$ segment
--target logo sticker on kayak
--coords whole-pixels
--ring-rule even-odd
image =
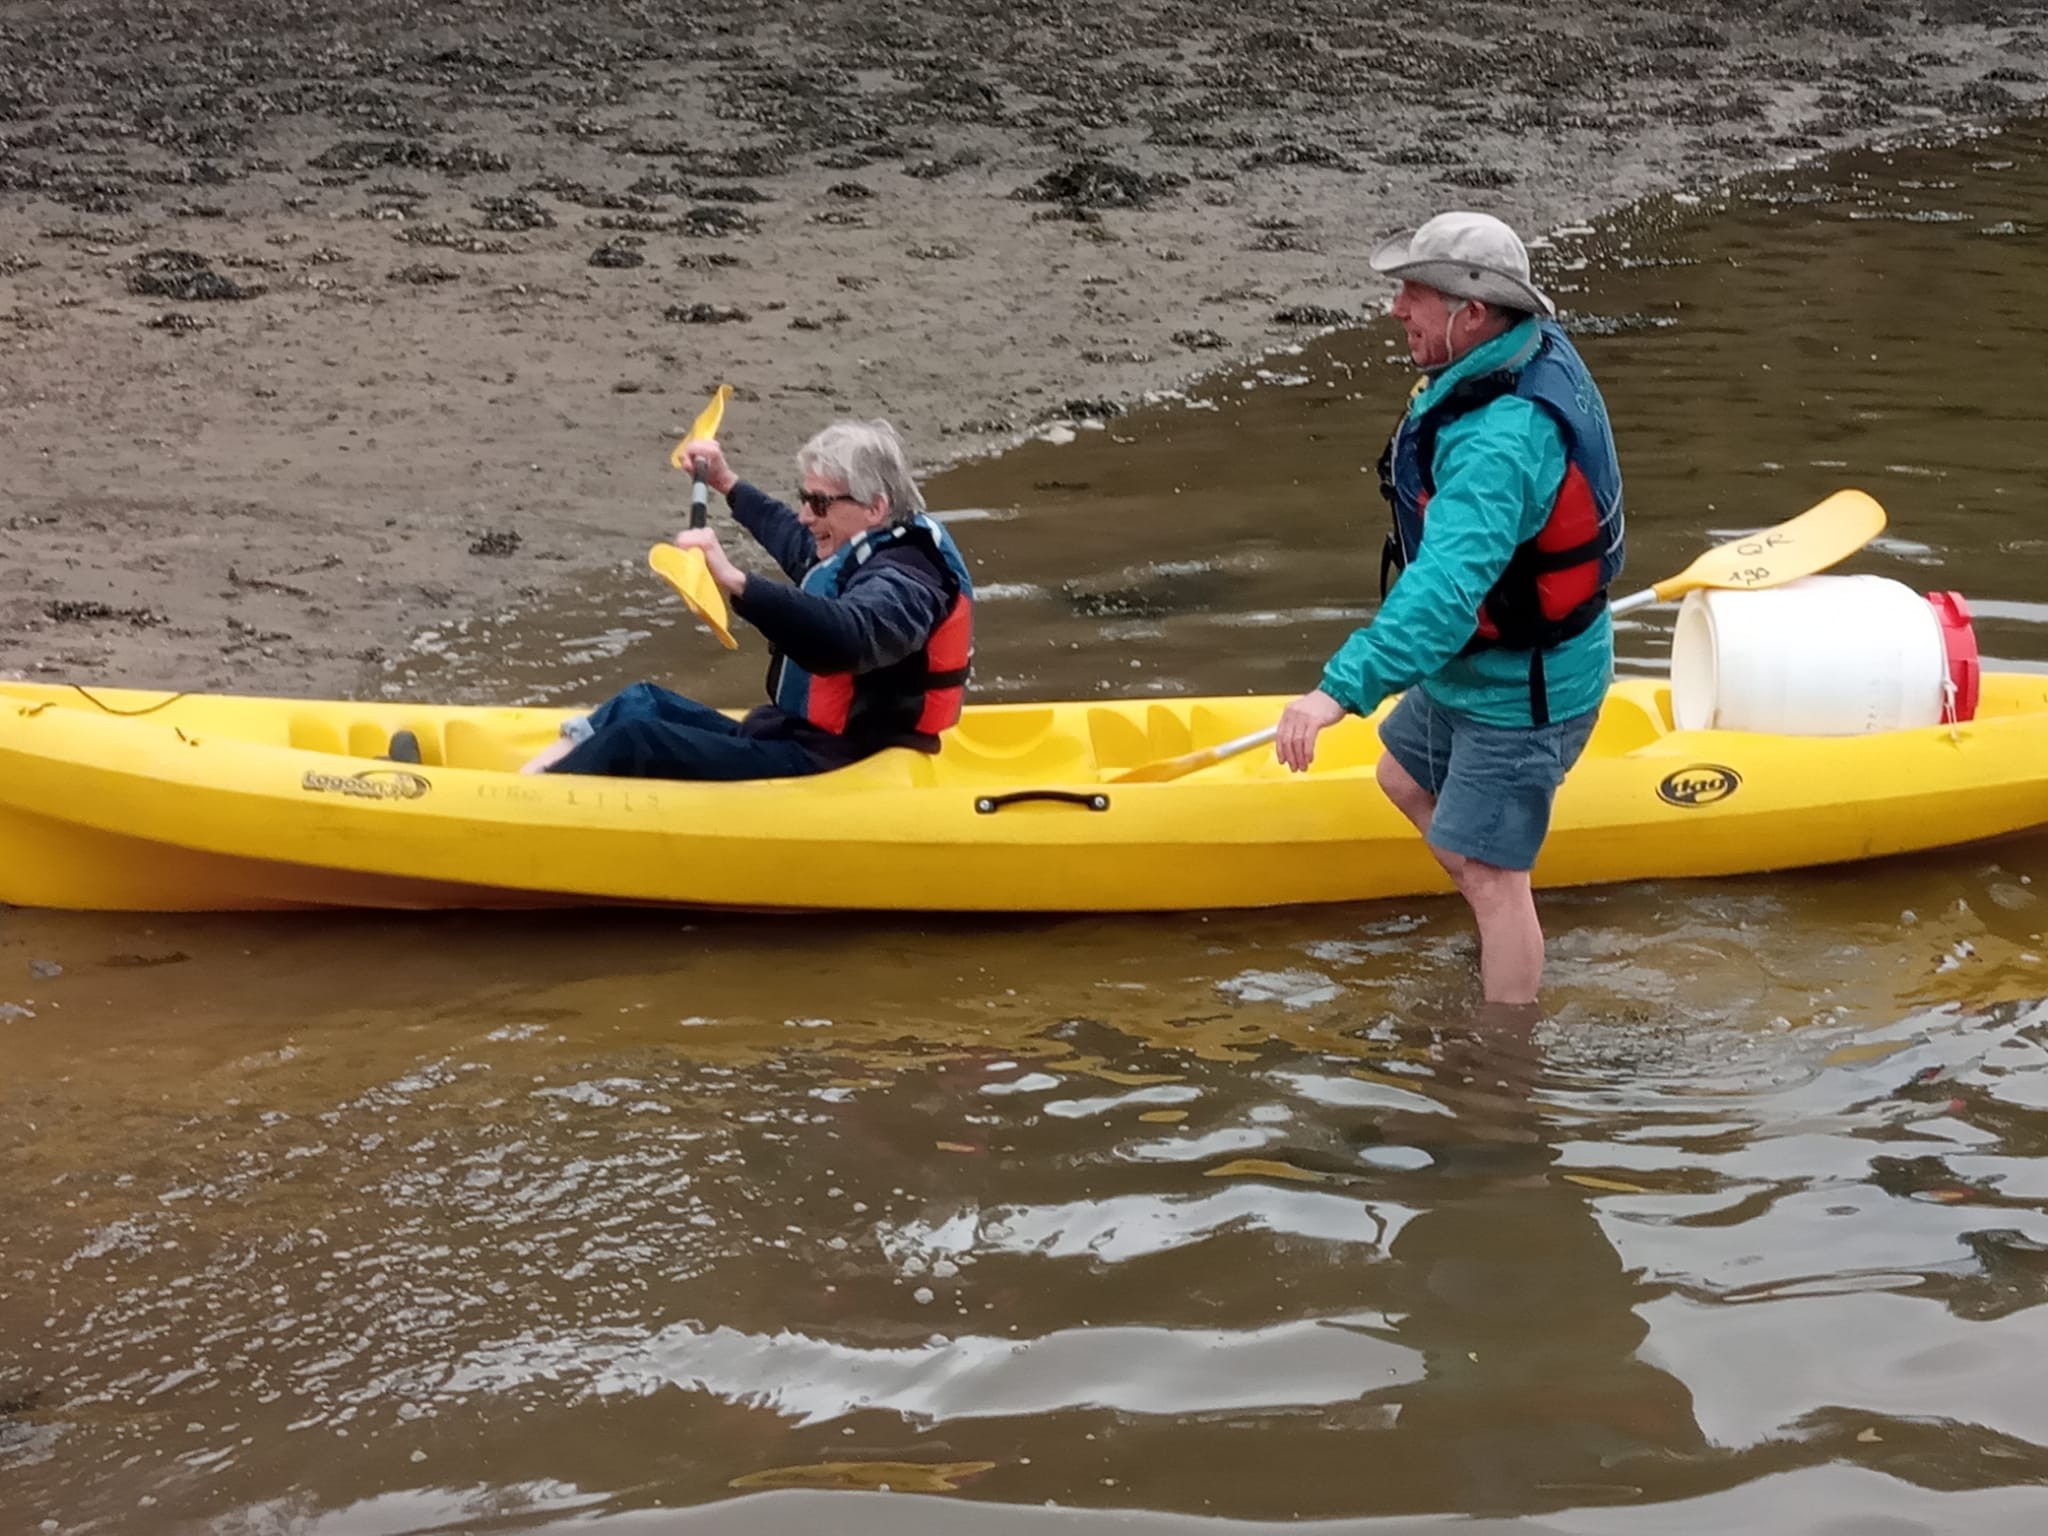
[[[366,769],[350,775],[305,771],[301,788],[310,792],[339,794],[350,797],[375,800],[415,800],[426,796],[432,788],[430,781],[422,775],[402,769]]]
[[[1727,799],[1739,789],[1742,777],[1734,770],[1720,765],[1698,764],[1668,774],[1657,786],[1657,796],[1666,803],[1681,808],[1701,808]]]

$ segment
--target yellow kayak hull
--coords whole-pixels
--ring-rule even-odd
[[[1116,772],[1268,727],[1287,701],[1262,696],[973,706],[936,757],[893,750],[836,774],[723,785],[519,775],[510,771],[553,738],[566,711],[313,701],[0,683],[0,901],[22,906],[135,911],[552,906],[622,903],[756,909],[1046,912],[1195,910],[1371,900],[1449,889],[1421,840],[1374,786],[1375,722],[1351,720],[1326,733],[1313,771],[1290,776],[1264,747],[1174,782],[1114,784]],[[1563,787],[1535,879],[1544,887],[1749,873],[1837,863],[1985,840],[2048,824],[2048,675],[1987,675],[1978,719],[1963,725],[1837,739],[1673,730],[1666,684],[1625,679],[1612,690],[1588,750]],[[377,761],[397,728],[416,732],[426,760],[418,767]]]

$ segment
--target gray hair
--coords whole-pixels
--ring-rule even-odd
[[[925,510],[925,501],[913,477],[901,439],[888,420],[836,420],[819,431],[800,448],[795,458],[801,475],[815,473],[844,484],[850,497],[871,504],[878,495],[887,494],[892,520],[906,519]]]

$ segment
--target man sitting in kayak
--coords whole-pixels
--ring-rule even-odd
[[[1412,360],[1424,373],[1381,460],[1381,482],[1395,520],[1381,568],[1403,571],[1370,626],[1355,633],[1327,664],[1320,687],[1289,705],[1277,727],[1276,755],[1296,772],[1310,765],[1318,733],[1349,714],[1368,715],[1393,693],[1406,694],[1380,726],[1379,786],[1418,828],[1473,910],[1479,928],[1483,988],[1489,1002],[1534,1002],[1545,956],[1529,873],[1547,833],[1555,790],[1586,745],[1614,671],[1607,590],[1623,559],[1622,480],[1604,401],[1577,352],[1554,320],[1555,304],[1533,284],[1525,245],[1504,222],[1484,214],[1452,211],[1381,245],[1371,265],[1402,283],[1391,311],[1406,329]]]
[[[971,659],[973,587],[964,561],[947,531],[928,516],[896,431],[885,421],[839,421],[818,432],[796,455],[803,488],[795,511],[736,476],[715,439],[686,443],[681,457],[727,500],[736,519],[796,583],[792,586],[755,576],[733,564],[710,529],[685,530],[674,542],[702,551],[710,573],[737,613],[761,632],[773,648],[767,683],[770,700],[739,720],[650,683],[635,683],[586,716],[566,723],[563,736],[525,765],[522,771],[694,780],[736,780],[806,775],[840,767],[895,745],[937,752],[940,733],[959,719]]]

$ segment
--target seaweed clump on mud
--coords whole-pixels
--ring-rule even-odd
[[[453,178],[481,172],[505,172],[511,164],[501,153],[462,143],[447,149],[437,149],[417,139],[402,138],[385,140],[346,140],[336,143],[306,163],[311,169],[347,173],[362,173],[392,167],[420,170],[431,169]]]
[[[1142,209],[1188,183],[1188,177],[1172,172],[1147,173],[1106,159],[1082,158],[1066,163],[1012,194],[1019,201],[1053,203],[1080,209]]]
[[[163,298],[184,302],[243,301],[263,293],[262,285],[245,285],[212,270],[208,258],[196,252],[173,247],[145,251],[135,258],[125,282],[130,292],[141,296]]]

